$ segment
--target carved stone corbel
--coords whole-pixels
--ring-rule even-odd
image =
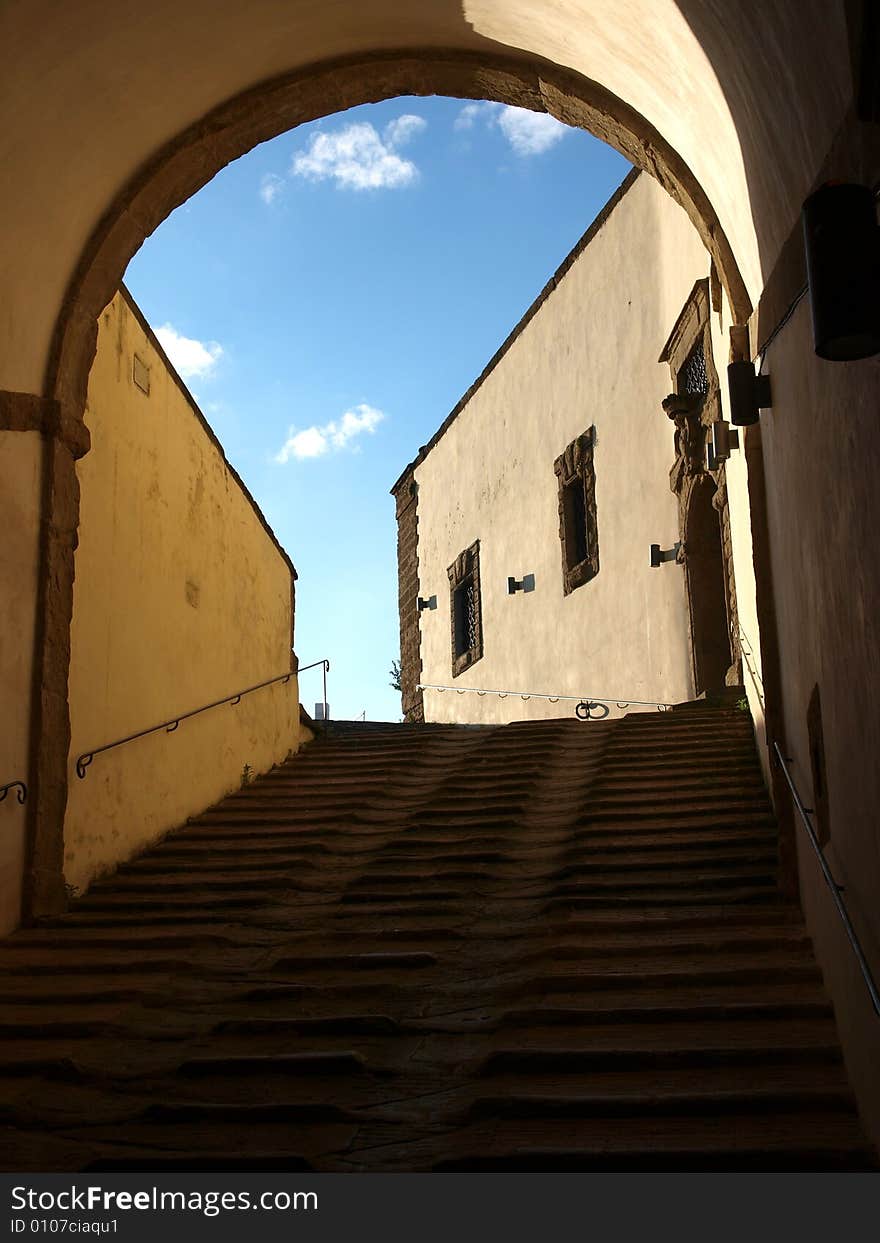
[[[704,399],[702,395],[688,394],[671,394],[662,401],[663,409],[676,427],[674,439],[675,460],[670,471],[670,488],[673,493],[680,494],[686,478],[697,476],[705,471],[705,428],[702,421]]]

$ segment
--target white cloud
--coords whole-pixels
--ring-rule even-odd
[[[418,178],[418,170],[415,164],[397,154],[396,148],[411,140],[426,124],[423,119],[411,114],[405,114],[386,126],[383,140],[371,123],[353,123],[338,131],[312,134],[307,150],[295,153],[291,167],[291,174],[315,181],[334,179],[339,187],[359,190],[386,188],[400,188],[411,184]]]
[[[291,427],[286,441],[273,460],[283,465],[293,458],[304,459],[320,457],[329,452],[343,450],[356,438],[365,432],[371,434],[385,417],[384,412],[363,403],[345,412],[339,420],[333,420],[322,426],[313,425],[301,431]]]
[[[426,129],[427,123],[422,117],[414,114],[404,114],[387,124],[383,132],[385,143],[392,148],[398,148],[408,143],[413,138]]]
[[[271,205],[280,194],[284,183],[281,177],[272,173],[263,176],[261,180],[259,193],[261,198],[267,205]]]
[[[275,461],[282,464],[286,463],[291,457],[299,459],[318,457],[327,452],[329,446],[327,438],[322,429],[314,426],[297,433],[292,426],[287,440],[275,457]]]
[[[524,157],[541,154],[557,144],[565,135],[567,127],[549,114],[536,112],[511,106],[504,106],[498,114],[496,122],[510,144],[515,154]]]
[[[216,342],[204,342],[181,335],[170,323],[166,324],[154,330],[156,336],[174,367],[184,379],[209,376],[223,353],[222,347]]]
[[[471,130],[478,120],[482,119],[488,127],[498,127],[516,155],[525,158],[543,153],[558,143],[564,136],[568,127],[550,115],[494,102],[485,101],[464,105],[454,123],[454,130]]]
[[[485,103],[471,103],[463,106],[454,123],[454,129],[459,131],[472,129],[478,116],[486,109],[493,106]]]

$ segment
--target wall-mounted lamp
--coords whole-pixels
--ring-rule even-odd
[[[431,610],[435,610],[437,607],[437,596],[433,594],[430,598],[425,598],[419,597],[417,602],[419,614],[426,609]]]
[[[663,563],[675,560],[679,552],[681,545],[678,540],[671,549],[666,550],[662,550],[659,544],[651,544],[650,562],[651,568],[657,568]]]
[[[712,426],[712,440],[707,445],[707,452],[709,460],[709,470],[715,470],[717,465],[729,459],[731,451],[740,448],[740,439],[738,430],[724,420],[717,420]]]
[[[847,361],[865,358],[880,352],[880,234],[873,192],[866,186],[848,183],[827,183],[803,203],[802,218],[815,350],[817,355],[830,361]]]
[[[508,577],[508,594],[512,595],[519,591],[526,593],[531,592],[535,590],[535,574],[526,574],[520,581],[511,576]]]
[[[727,369],[730,400],[731,422],[737,426],[748,426],[758,422],[760,409],[772,407],[770,376],[756,374],[753,363],[748,360],[739,360],[729,364]]]

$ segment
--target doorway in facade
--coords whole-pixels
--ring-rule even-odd
[[[685,523],[686,578],[695,689],[697,695],[725,687],[732,659],[727,601],[725,563],[721,534],[720,514],[713,503],[718,488],[709,474],[695,480],[689,498]]]

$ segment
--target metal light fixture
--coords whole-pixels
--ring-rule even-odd
[[[681,545],[679,540],[669,550],[662,550],[660,545],[655,543],[650,546],[650,564],[652,568],[656,568],[665,562],[673,561],[677,558]]]
[[[727,369],[731,416],[731,422],[737,426],[746,426],[758,423],[761,408],[769,408],[772,404],[770,377],[756,373],[752,362],[748,360],[739,360],[729,364]]]
[[[850,183],[826,183],[803,203],[802,218],[815,351],[818,356],[831,361],[848,361],[861,359],[880,353],[880,231],[873,192],[867,186]]]
[[[731,451],[740,447],[739,432],[724,420],[717,420],[712,426],[712,440],[707,446],[710,459],[710,470],[715,469],[716,465],[729,459]]]
[[[419,597],[417,602],[419,614],[426,609],[431,610],[435,610],[437,607],[437,595],[433,595],[428,598]]]
[[[526,593],[531,592],[535,590],[535,575],[533,573],[524,575],[520,581],[511,576],[508,577],[508,594],[512,595],[519,591]]]

